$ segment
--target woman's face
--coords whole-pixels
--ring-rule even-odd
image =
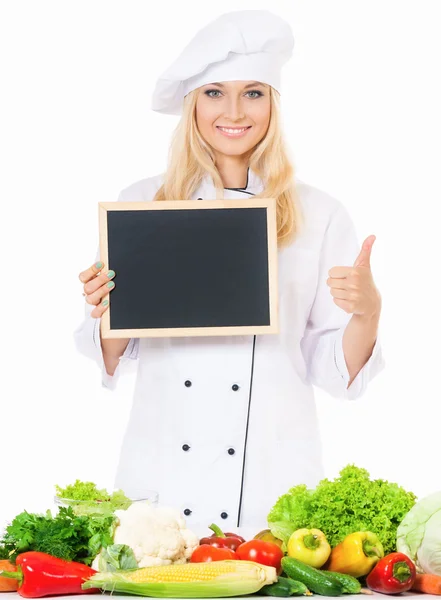
[[[235,156],[241,156],[253,149],[265,137],[270,121],[270,89],[268,85],[256,82],[244,81],[230,81],[205,85],[200,88],[196,106],[196,119],[198,128],[203,138],[215,151],[224,155]]]

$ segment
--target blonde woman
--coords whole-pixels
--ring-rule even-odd
[[[159,491],[161,503],[179,508],[191,528],[205,530],[213,520],[227,529],[234,527],[264,528],[269,510],[279,495],[300,482],[313,487],[323,475],[320,441],[312,386],[317,385],[335,397],[357,399],[383,365],[377,335],[382,302],[369,266],[373,235],[359,248],[352,223],[344,207],[329,195],[297,180],[285,147],[280,122],[279,101],[281,68],[291,54],[294,43],[290,26],[268,11],[239,11],[224,15],[200,31],[156,84],[152,108],[162,113],[182,114],[171,145],[167,173],[140,181],[122,191],[119,201],[159,201],[163,200],[268,197],[277,199],[279,298],[280,331],[279,335],[108,340],[100,338],[100,318],[107,309],[109,292],[118,283],[111,266],[98,262],[80,274],[86,299],[87,317],[75,335],[79,350],[96,360],[103,370],[103,385],[112,389],[127,364],[137,360],[138,371],[135,396],[117,470],[116,485],[129,494],[143,485]]]

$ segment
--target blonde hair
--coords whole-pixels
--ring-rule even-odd
[[[274,89],[270,87],[271,117],[266,135],[253,149],[249,159],[249,166],[264,182],[264,190],[256,198],[275,198],[277,203],[276,207],[277,221],[277,237],[279,246],[285,246],[292,242],[298,231],[300,220],[300,213],[294,181],[294,168],[288,156],[288,152],[283,138],[281,125],[279,95]],[[196,104],[199,91],[195,90],[185,97],[184,102],[183,114],[173,136],[169,153],[169,161],[163,184],[154,197],[154,201],[190,199],[207,174],[211,177],[215,186],[217,199],[223,198],[224,190],[223,182],[215,164],[215,156],[213,150],[205,141],[199,132],[196,121]]]

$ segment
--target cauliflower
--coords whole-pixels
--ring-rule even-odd
[[[186,527],[186,522],[177,509],[165,507],[153,507],[147,503],[141,502],[135,502],[125,510],[116,510],[115,515],[117,522],[113,539],[113,544],[123,544],[128,546],[133,550],[138,566],[143,567],[186,563],[199,543],[198,537]],[[91,566],[99,571],[99,554]]]

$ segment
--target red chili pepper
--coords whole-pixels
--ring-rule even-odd
[[[82,584],[97,572],[85,564],[66,561],[41,552],[30,551],[18,555],[16,562],[17,572],[1,572],[1,575],[17,579],[19,583],[18,592],[23,598],[34,598],[52,595],[81,594],[101,592],[97,587],[86,590],[81,589]]]
[[[415,566],[411,559],[404,554],[396,552],[387,555],[379,561],[366,578],[366,585],[373,591],[388,594],[395,594],[407,591],[412,587],[416,577],[416,571]]]
[[[282,571],[281,563],[284,553],[278,545],[272,542],[266,542],[262,540],[252,540],[242,544],[237,548],[236,553],[239,559],[251,561],[261,564],[275,567],[279,575]]]
[[[205,545],[201,545],[194,550],[191,557],[190,562],[195,563],[228,560],[238,560],[236,553],[228,548],[220,548],[207,544],[203,544]]]
[[[234,551],[243,543],[245,542],[244,538],[236,534],[232,533],[223,533],[221,529],[217,525],[213,524],[208,527],[214,532],[211,537],[205,537],[200,540],[200,545],[209,545],[220,548],[228,548]]]

